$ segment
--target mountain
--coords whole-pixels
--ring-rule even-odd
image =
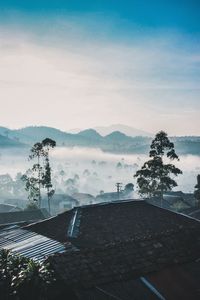
[[[153,136],[153,134],[145,131],[128,126],[120,124],[115,124],[113,125],[105,127],[107,126],[102,127],[104,126],[95,127],[94,129],[98,132],[103,136],[109,135],[111,133],[115,131],[119,131],[119,132],[123,133],[128,136],[134,137],[138,136],[142,136],[146,137]]]
[[[96,130],[92,129],[83,130],[76,134],[67,133],[55,128],[44,126],[30,126],[20,129],[14,130],[8,129],[4,127],[0,127],[0,148],[18,147],[20,149],[25,146],[30,147],[35,143],[43,140],[48,137],[56,141],[57,146],[74,147],[81,147],[100,148],[102,151],[116,153],[127,153],[148,154],[150,145],[153,137],[145,136],[139,136],[133,137],[119,131],[115,131],[105,136],[101,136]],[[174,143],[178,154],[189,154],[200,155],[200,137],[196,137],[172,137],[170,138]]]
[[[24,147],[25,145],[21,143],[17,140],[8,138],[7,136],[0,135],[0,148],[4,148],[17,147]]]
[[[130,137],[119,131],[115,131],[105,136],[104,139],[106,139],[108,141],[117,143],[121,143],[128,142],[132,141],[132,137]]]
[[[87,130],[80,131],[77,135],[92,139],[101,140],[102,140],[102,136],[95,130],[93,129],[85,129]]]
[[[46,138],[47,137],[55,140],[58,142],[64,142],[67,137],[71,137],[71,134],[68,134],[58,129],[52,128],[54,127],[40,126],[30,126],[21,129],[13,130],[13,133],[21,136],[22,139],[27,143],[34,143],[42,140]]]

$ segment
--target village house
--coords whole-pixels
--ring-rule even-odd
[[[49,219],[16,229],[9,228],[0,231],[0,247],[36,260],[47,260],[58,276],[59,287],[57,297],[61,299],[80,300],[104,300],[119,299],[123,300],[156,299],[188,299],[200,299],[200,222],[192,218],[150,204],[143,200],[125,200],[77,207]]]

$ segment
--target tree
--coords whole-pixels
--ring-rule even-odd
[[[55,192],[55,191],[52,187],[51,170],[49,159],[49,151],[56,146],[56,142],[55,141],[48,138],[47,138],[41,142],[43,147],[45,160],[43,177],[42,178],[42,184],[45,189],[46,189],[47,193],[48,204],[49,214],[50,212],[50,201],[53,196]]]
[[[38,182],[38,178],[35,178],[33,174],[31,169],[28,169],[26,173],[27,174],[22,175],[21,179],[24,183],[25,181],[25,189],[28,193],[28,198],[31,203],[35,202],[35,204],[36,202],[38,207],[39,205],[39,199],[41,199],[41,195],[39,189]]]
[[[197,201],[197,206],[200,206],[200,173],[197,177],[197,184],[195,185],[195,189],[194,194],[195,198]]]
[[[137,182],[139,189],[139,193],[142,195],[147,195],[148,197],[155,196],[160,197],[161,201],[161,207],[162,205],[164,192],[172,190],[172,188],[177,186],[176,181],[170,175],[176,176],[183,173],[182,171],[174,165],[170,163],[164,163],[168,158],[169,162],[175,160],[179,160],[178,156],[175,151],[173,142],[172,144],[169,139],[167,135],[164,131],[161,131],[156,134],[155,138],[152,142],[150,148],[149,156],[151,159],[144,163],[144,164],[140,170],[138,170],[134,176],[137,178]]]
[[[7,250],[0,250],[0,294],[2,299],[13,300],[24,300],[28,299],[33,300],[37,299],[40,300],[44,300],[51,299],[52,293],[55,287],[56,280],[54,271],[51,269],[49,264],[45,262],[35,262],[22,256],[15,255]]]
[[[30,180],[30,184],[28,186],[31,188],[29,189],[37,190],[37,192],[36,194],[38,198],[38,203],[39,209],[41,206],[41,192],[42,182],[43,170],[41,164],[41,158],[44,157],[45,153],[43,148],[43,144],[39,142],[34,144],[30,151],[32,153],[29,155],[29,159],[32,160],[36,158],[37,159],[37,163],[34,164],[32,168],[32,172],[37,174],[35,175],[37,176],[32,177],[32,180]]]
[[[124,188],[124,192],[128,194],[134,191],[134,184],[130,183],[126,184]]]
[[[54,190],[52,189],[51,174],[51,170],[49,158],[49,154],[50,150],[56,146],[56,141],[47,138],[40,142],[36,143],[31,149],[31,153],[28,158],[31,160],[36,159],[37,161],[22,177],[22,179],[25,183],[25,187],[29,194],[29,200],[37,202],[38,207],[41,208],[41,188],[45,188],[47,192],[47,195],[49,211],[50,213],[50,200],[54,194]]]

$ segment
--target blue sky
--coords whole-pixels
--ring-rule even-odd
[[[163,129],[172,134],[199,134],[200,123],[198,115],[200,110],[200,92],[199,88],[200,70],[200,2],[195,0],[159,1],[120,0],[78,1],[22,1],[0,0],[0,90],[1,94],[0,103],[3,108],[3,113],[0,120],[1,124],[13,128],[33,124],[54,126],[64,130],[77,127],[83,128],[116,123],[121,123],[153,132]],[[15,111],[20,108],[23,112],[22,116],[16,116]],[[10,110],[11,104],[14,109]]]
[[[96,0],[97,1],[91,0],[40,0],[30,1],[9,0],[3,1],[1,0],[0,7],[4,10],[18,10],[23,11],[26,13],[40,13],[46,16],[50,13],[94,13],[98,12],[110,15],[116,15],[121,18],[131,21],[138,24],[142,27],[152,27],[177,28],[189,32],[199,32],[200,27],[199,16],[200,2],[197,0],[153,0],[149,1],[145,0]]]

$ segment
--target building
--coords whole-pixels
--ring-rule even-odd
[[[51,200],[50,202],[51,208],[51,213],[52,215],[56,215],[57,214],[65,211],[68,210],[72,209],[74,206],[78,206],[79,205],[79,201],[67,194],[55,194]],[[46,204],[46,210],[47,208],[47,198],[44,198],[43,202]]]
[[[11,212],[17,211],[21,211],[22,209],[15,205],[7,204],[3,203],[0,203],[0,213]]]
[[[8,247],[12,251],[20,254],[37,259],[46,259],[51,265],[58,277],[59,284],[59,298],[64,299],[70,295],[70,300],[106,300],[119,299],[123,300],[156,299],[200,299],[200,222],[192,218],[164,209],[154,206],[142,200],[124,200],[107,203],[76,207],[55,217],[23,227],[24,234],[36,235],[38,242],[40,236],[41,244],[33,243],[33,238],[27,245],[27,239],[19,245],[16,237],[17,229],[11,229],[11,233],[3,231],[0,235],[0,244],[2,248]],[[48,247],[44,248],[47,241]]]
[[[27,224],[43,220],[49,218],[50,216],[46,209],[36,209],[32,210],[16,211],[0,213],[0,227],[4,226],[2,227],[13,225],[17,225],[17,224],[22,226],[23,224]]]

